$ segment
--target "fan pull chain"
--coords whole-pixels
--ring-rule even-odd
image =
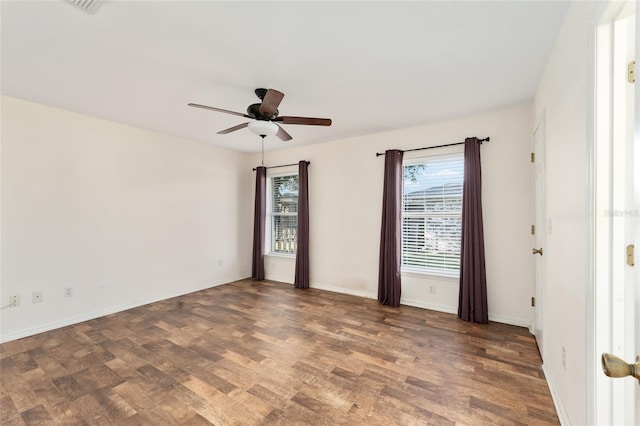
[[[262,143],[262,154],[261,165],[264,166],[264,141],[265,135],[261,135]]]

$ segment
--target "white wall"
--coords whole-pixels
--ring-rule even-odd
[[[483,180],[483,195],[489,314],[492,320],[530,327],[532,316],[530,298],[533,294],[533,267],[531,254],[530,229],[532,217],[531,165],[529,157],[531,146],[531,108],[528,102],[454,120],[378,134],[265,153],[265,166],[295,163],[300,160],[309,160],[310,224],[311,286],[373,298],[377,298],[378,262],[384,159],[374,154],[391,148],[408,149],[461,141],[467,136],[491,137],[491,142],[483,144],[481,151]],[[450,312],[457,312],[458,296],[458,280],[429,276],[402,276],[402,303]],[[265,262],[266,278],[292,283],[295,261],[268,256]],[[407,153],[405,158],[448,152],[444,150]],[[427,294],[430,285],[436,286],[436,294]],[[258,155],[253,157],[254,164],[259,164],[260,159]]]
[[[1,300],[4,307],[11,295],[21,295],[21,306],[1,310],[1,340],[5,341],[120,310],[250,276],[251,198],[249,194],[252,184],[246,155],[12,98],[2,96],[2,177],[2,273]],[[43,303],[31,304],[33,291],[43,291]],[[65,287],[73,287],[73,296],[65,299],[62,292]]]
[[[539,122],[546,110],[547,200],[547,213],[553,228],[548,232],[545,253],[547,261],[547,281],[544,326],[545,346],[544,367],[561,420],[565,424],[587,424],[586,383],[587,372],[586,361],[587,353],[586,340],[587,324],[586,299],[588,272],[587,242],[588,162],[588,128],[593,122],[588,109],[590,85],[589,81],[590,57],[593,46],[589,39],[591,26],[600,4],[593,2],[574,2],[570,7],[537,91],[534,102],[534,124]],[[562,363],[563,347],[566,353],[566,369]]]

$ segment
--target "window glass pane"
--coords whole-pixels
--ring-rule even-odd
[[[269,202],[267,215],[266,244],[268,252],[273,253],[291,255],[295,255],[297,247],[297,218],[298,196],[298,175],[287,175],[285,176],[274,176],[269,178]]]
[[[297,213],[298,197],[298,178],[297,174],[292,176],[276,176],[272,178],[272,199],[273,213]]]
[[[297,247],[297,216],[276,215],[275,213],[272,217],[271,230],[272,252],[286,254],[295,254]]]
[[[461,230],[462,188],[464,173],[463,156],[460,154],[453,156],[425,158],[422,162],[408,164],[403,167],[403,173],[402,266],[406,269],[438,274],[455,276],[459,273]]]
[[[456,157],[427,161],[423,163],[406,165],[403,167],[404,175],[403,183],[404,211],[409,212],[461,212],[462,188],[462,183],[464,171],[462,157]]]

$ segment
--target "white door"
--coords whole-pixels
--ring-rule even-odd
[[[546,246],[547,225],[546,202],[546,113],[544,113],[533,134],[533,175],[534,181],[534,225],[532,229],[533,241],[534,271],[535,269],[534,292],[534,320],[533,329],[541,356],[544,361],[544,350],[545,346],[543,333],[546,278]]]
[[[610,353],[631,364],[640,352],[640,275],[637,257],[628,261],[627,246],[640,247],[640,148],[635,141],[634,134],[640,136],[636,107],[638,83],[628,82],[628,65],[636,54],[636,23],[635,2],[611,2],[596,31],[596,84],[595,179],[595,295],[595,357],[599,358],[601,353]],[[635,379],[629,377],[613,379],[596,370],[595,379],[595,410],[594,423],[605,425],[640,425],[640,387]]]

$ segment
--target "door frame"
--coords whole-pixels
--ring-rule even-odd
[[[614,160],[619,160],[619,156],[613,149],[614,137],[618,136],[614,112],[614,95],[617,83],[612,76],[622,74],[614,66],[614,56],[620,52],[615,42],[616,28],[615,23],[628,15],[629,7],[634,7],[631,2],[608,2],[603,5],[590,26],[590,69],[588,87],[592,88],[589,95],[589,109],[592,119],[588,132],[588,233],[587,237],[588,265],[586,304],[587,347],[586,356],[587,380],[587,424],[607,424],[624,419],[625,423],[634,415],[637,422],[640,418],[640,392],[636,383],[631,383],[631,379],[610,379],[603,376],[600,360],[601,353],[613,347],[612,331],[616,321],[620,322],[620,316],[614,312],[615,297],[613,276],[619,282],[621,275],[619,265],[624,247],[612,246],[617,229],[635,221],[635,235],[630,239],[639,245],[640,225],[636,217],[624,218],[625,224],[614,223],[614,207],[620,206],[619,199],[618,180],[614,181]],[[623,284],[626,297],[631,292],[633,302],[624,305],[631,311],[635,313],[635,324],[640,320],[640,266],[637,261],[631,284]],[[635,180],[635,194],[630,197],[637,209],[640,201],[640,151],[634,148],[635,174],[625,177],[624,186]],[[622,345],[625,353],[613,354],[628,359],[630,349],[640,353],[640,331],[637,326],[634,332],[624,331],[631,341]],[[635,137],[640,138],[640,84],[636,82],[633,89],[635,96]],[[635,30],[637,35],[640,28],[640,15],[637,6],[635,12]],[[640,59],[640,43],[635,42],[635,57]],[[629,144],[633,150],[633,140]]]
[[[634,175],[634,201],[633,210],[635,213],[635,236],[634,240],[635,248],[635,261],[634,280],[635,290],[633,303],[635,316],[634,320],[635,328],[635,355],[640,357],[640,256],[637,255],[640,251],[640,148],[638,142],[640,139],[640,79],[637,74],[640,74],[640,41],[638,41],[640,33],[640,6],[636,1],[635,6],[635,70],[636,80],[634,84],[635,105],[634,118],[635,123],[634,134],[634,157],[633,161]],[[634,400],[630,402],[634,405],[635,424],[640,424],[640,383],[634,385]],[[635,358],[628,361],[634,362]]]

